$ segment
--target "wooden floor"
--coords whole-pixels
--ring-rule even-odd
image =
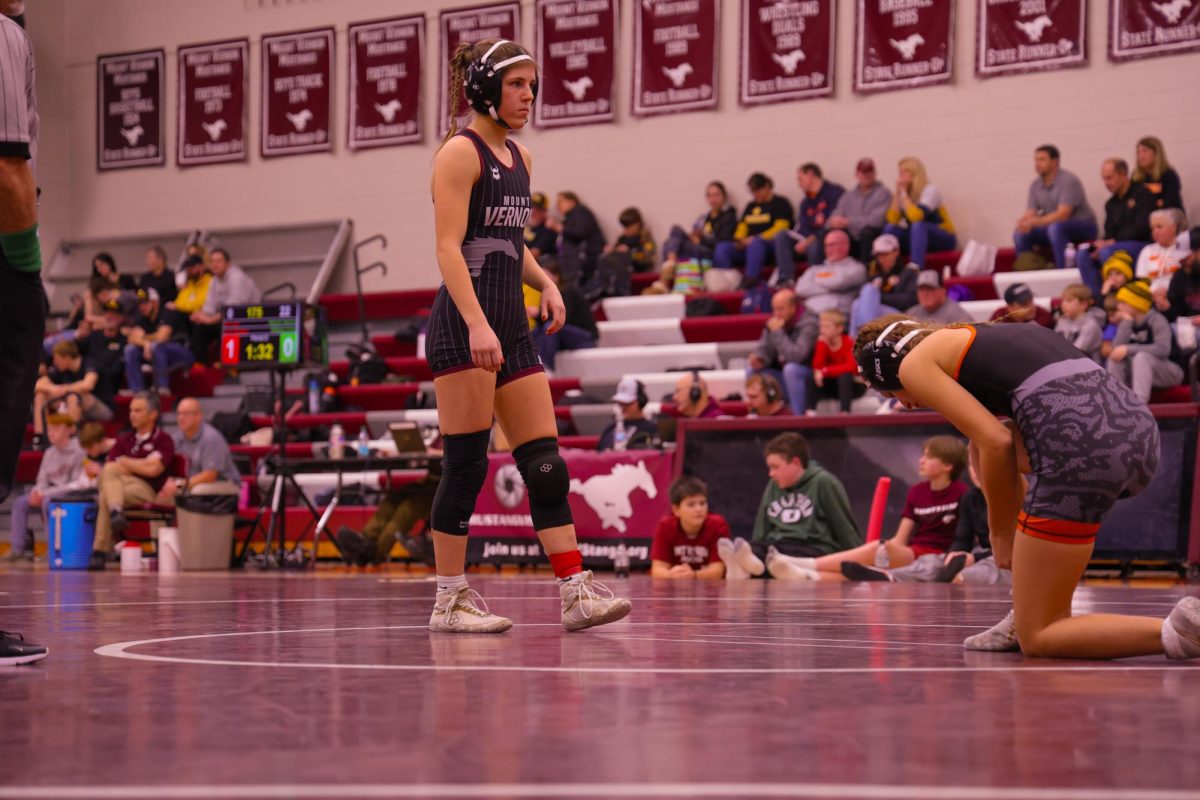
[[[433,584],[401,573],[205,574],[161,578],[19,569],[0,571],[0,626],[51,646],[50,657],[36,666],[0,669],[0,798],[709,797],[1115,799],[1200,798],[1200,667],[1147,658],[1114,663],[1056,662],[962,651],[961,639],[997,621],[1009,607],[1005,590],[939,585],[656,582],[642,576],[607,582],[635,602],[631,618],[603,629],[567,635],[558,626],[558,594],[548,575],[474,578],[493,609],[518,623],[507,635],[469,637],[428,633]],[[1081,588],[1076,609],[1163,616],[1192,587],[1118,588]]]

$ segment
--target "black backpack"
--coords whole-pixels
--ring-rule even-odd
[[[356,344],[347,347],[347,355],[350,361],[349,377],[352,384],[366,385],[382,383],[388,376],[389,370],[385,360],[368,344]]]

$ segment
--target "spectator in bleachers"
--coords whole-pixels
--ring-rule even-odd
[[[892,194],[876,176],[875,162],[870,158],[861,158],[855,168],[856,185],[842,194],[827,222],[827,227],[845,229],[851,236],[853,257],[865,263],[874,256],[873,244],[882,232],[886,222],[886,215],[892,199]]]
[[[763,267],[774,262],[774,238],[785,234],[794,225],[794,211],[790,202],[784,197],[775,194],[772,179],[761,173],[753,173],[747,183],[753,199],[746,205],[735,229],[731,240],[717,242],[714,253],[714,267],[721,269],[731,269],[744,266],[744,286],[756,286]]]
[[[1036,304],[1032,288],[1027,283],[1017,283],[1006,288],[1003,298],[1005,305],[995,310],[990,318],[990,322],[1001,323],[1022,323],[1031,322],[1052,329],[1056,326],[1053,317],[1050,311]]]
[[[1103,339],[1103,330],[1095,315],[1089,312],[1093,304],[1093,296],[1091,291],[1085,284],[1071,284],[1063,290],[1060,303],[1060,315],[1054,329],[1079,349],[1093,359],[1100,361],[1100,350]]]
[[[1114,290],[1111,294],[1107,294],[1104,298],[1102,307],[1106,317],[1106,323],[1103,329],[1102,340],[1100,352],[1100,362],[1105,364],[1113,349],[1113,343],[1122,321],[1122,317],[1116,295],[1118,290]]]
[[[106,252],[99,252],[93,256],[91,277],[101,277],[117,285],[124,291],[136,291],[137,283],[132,276],[119,273],[117,265],[112,255]]]
[[[1101,275],[1103,282],[1101,287],[1100,296],[1104,298],[1114,295],[1116,291],[1134,278],[1134,261],[1130,254],[1123,250],[1117,250],[1105,261],[1101,270]]]
[[[819,313],[819,336],[816,343],[812,364],[812,384],[808,396],[809,407],[805,413],[815,417],[817,404],[822,397],[836,398],[839,402],[841,414],[849,414],[853,400],[865,393],[865,385],[859,378],[858,364],[853,355],[853,341],[846,333],[846,315],[834,308]]]
[[[674,481],[669,490],[671,513],[660,520],[655,531],[651,548],[651,576],[657,578],[684,579],[721,579],[725,577],[726,568],[719,555],[718,544],[721,540],[729,541],[730,531],[728,523],[722,516],[709,511],[707,486],[701,479],[692,476],[684,475]]]
[[[621,380],[611,400],[620,412],[625,432],[625,448],[644,448],[650,446],[658,435],[658,429],[656,424],[645,418],[643,411],[649,399],[643,384],[634,378],[628,377]],[[603,429],[597,447],[598,451],[610,450],[614,448],[616,421],[614,420]]]
[[[1178,208],[1164,208],[1151,212],[1150,219],[1152,241],[1140,250],[1136,263],[1135,276],[1150,283],[1152,291],[1164,296],[1170,281],[1170,276],[1193,256],[1187,245],[1186,218]]]
[[[138,282],[140,289],[154,289],[163,302],[169,302],[174,301],[178,292],[175,273],[168,268],[166,251],[160,246],[156,245],[147,249],[145,256],[145,264],[147,271],[141,275]]]
[[[165,302],[165,309],[172,311],[177,311],[186,319],[203,308],[212,282],[212,275],[208,270],[203,256],[196,254],[189,254],[178,269],[186,274],[185,284],[179,288],[176,300]]]
[[[107,421],[112,419],[113,398],[101,382],[96,367],[84,360],[75,341],[64,341],[54,346],[51,358],[52,362],[45,375],[36,381],[33,409],[34,439],[33,446],[36,451],[45,447],[44,428],[46,413],[65,413],[77,424],[83,420]]]
[[[381,564],[388,560],[397,541],[403,546],[409,558],[415,561],[431,563],[432,555],[428,534],[428,524],[422,531],[417,524],[430,519],[435,494],[441,479],[441,461],[435,460],[430,462],[428,473],[419,480],[398,486],[388,491],[360,533],[345,525],[339,527],[335,539],[345,563],[362,567]],[[496,431],[498,438],[502,435],[497,425]]]
[[[872,258],[867,269],[868,279],[861,289],[851,308],[851,328],[854,333],[866,323],[886,314],[901,313],[917,303],[917,280],[920,268],[902,259],[899,240],[893,234],[883,234],[876,237],[871,245]]]
[[[593,212],[581,202],[574,192],[567,191],[559,193],[556,197],[557,218],[548,218],[547,223],[552,230],[561,235],[560,248],[560,260],[563,283],[578,286],[586,285],[595,270],[597,260],[603,252],[606,242],[604,235]]]
[[[906,310],[906,315],[919,322],[931,322],[941,324],[950,324],[974,321],[969,313],[955,301],[948,298],[947,290],[943,284],[940,273],[936,270],[921,270],[917,278],[917,304]]]
[[[824,262],[810,266],[795,283],[794,290],[804,303],[806,312],[817,313],[830,309],[836,309],[848,315],[860,289],[867,280],[866,266],[849,256],[851,244],[849,234],[843,229],[833,229],[824,234]]]
[[[1076,263],[1084,283],[1100,294],[1101,280],[1098,267],[1106,262],[1115,252],[1122,250],[1135,259],[1143,246],[1150,241],[1150,214],[1154,207],[1154,200],[1144,186],[1132,182],[1127,163],[1121,158],[1109,158],[1102,164],[1101,179],[1112,196],[1106,201],[1103,238],[1088,245],[1081,245],[1077,252]]]
[[[94,486],[99,477],[100,471],[107,458],[108,454],[115,445],[116,439],[108,436],[102,422],[86,422],[79,429],[78,441],[86,456],[83,469],[85,474]]]
[[[687,418],[711,418],[718,417],[723,415],[717,402],[710,396],[708,384],[695,370],[681,376],[678,380],[673,396],[675,406],[676,416]]]
[[[551,263],[542,267],[559,288],[566,311],[565,322],[560,330],[553,334],[547,332],[553,320],[544,314],[540,306],[526,308],[536,323],[533,333],[533,339],[545,368],[552,371],[555,367],[556,354],[562,350],[594,349],[598,340],[598,331],[590,305],[578,288],[564,281],[559,265]]]
[[[1,560],[9,562],[22,560],[33,561],[34,539],[28,524],[30,509],[40,509],[44,521],[49,502],[66,492],[87,488],[87,479],[83,472],[84,452],[75,436],[75,422],[67,415],[51,415],[47,421],[47,437],[50,445],[43,453],[34,485],[14,501],[11,514],[10,552]]]
[[[548,258],[558,259],[558,237],[548,224],[548,203],[545,194],[538,192],[531,194],[531,211],[528,225],[525,230],[525,242],[530,251],[543,267]]]
[[[1181,181],[1178,174],[1168,161],[1163,143],[1156,137],[1144,137],[1138,141],[1136,149],[1136,166],[1132,178],[1134,183],[1142,185],[1149,191],[1154,200],[1155,208],[1176,208],[1185,213],[1182,197]]]
[[[126,387],[132,392],[143,391],[146,387],[142,364],[152,364],[155,387],[160,394],[168,394],[170,375],[175,371],[191,366],[194,360],[187,343],[186,332],[187,322],[179,312],[169,311],[164,314],[160,309],[160,300],[154,288],[139,290],[139,314],[127,332],[128,343],[124,351]]]
[[[1032,183],[1029,190],[1026,210],[1017,222],[1014,238],[1015,249],[1018,254],[1030,251],[1036,245],[1050,246],[1056,268],[1066,268],[1065,250],[1068,244],[1089,242],[1097,238],[1096,220],[1079,178],[1072,173],[1060,167],[1060,151],[1053,145],[1046,144],[1035,150],[1035,168],[1038,176]]]
[[[752,373],[746,378],[744,392],[750,416],[763,417],[791,416],[792,412],[786,401],[786,396],[780,383],[773,375],[762,373]]]
[[[772,315],[765,324],[755,351],[750,355],[748,372],[766,372],[783,384],[787,400],[794,414],[803,414],[807,407],[807,387],[811,371],[810,364],[818,332],[818,321],[815,314],[802,314],[796,294],[791,289],[780,289],[771,298]]]
[[[656,244],[652,235],[646,227],[640,209],[633,207],[623,209],[618,218],[622,230],[620,235],[613,244],[606,246],[602,252],[606,255],[618,254],[627,256],[630,266],[634,272],[645,272],[653,270],[656,260]]]
[[[795,565],[795,557],[815,557],[853,548],[862,544],[862,535],[854,518],[845,489],[838,478],[811,459],[808,443],[799,433],[788,432],[775,436],[765,447],[764,454],[770,479],[761,499],[750,542],[742,538],[726,542],[718,542],[718,550],[725,565],[727,579],[734,580],[760,576],[767,572],[777,580],[817,580],[816,569],[803,569]]]
[[[153,502],[168,479],[168,473],[175,456],[174,441],[159,426],[160,408],[158,395],[144,391],[134,396],[130,404],[129,419],[132,430],[120,435],[108,456],[99,476],[98,508],[90,570],[104,570],[108,554],[112,551],[114,539],[121,539],[129,523],[123,512],[127,504]]]
[[[211,268],[213,275],[202,310],[191,313],[191,352],[198,363],[209,363],[208,353],[210,346],[219,339],[220,333],[221,310],[223,306],[253,304],[261,301],[262,291],[242,267],[232,262],[227,251],[221,248],[214,248],[210,254]]]
[[[1194,255],[1183,267],[1172,275],[1167,293],[1168,309],[1165,313],[1169,321],[1175,324],[1179,346],[1184,356],[1197,349],[1197,329],[1200,329],[1200,227],[1190,230],[1189,243]]]
[[[104,398],[116,395],[122,384],[124,373],[124,351],[127,340],[122,328],[125,322],[125,313],[121,305],[116,301],[110,301],[104,306],[103,323],[81,342],[81,350],[86,359],[97,371],[99,378],[97,393]]]
[[[732,240],[737,224],[737,215],[735,210],[728,202],[726,187],[719,181],[712,181],[707,185],[705,194],[709,209],[707,213],[700,216],[693,222],[689,230],[685,230],[680,226],[673,226],[663,245],[663,260],[660,279],[663,291],[670,288],[676,264],[682,260],[713,261],[716,248],[719,243]]]
[[[1183,370],[1177,362],[1178,354],[1171,327],[1165,316],[1153,307],[1153,296],[1149,285],[1140,280],[1135,280],[1118,290],[1117,295],[1119,325],[1108,360],[1108,371],[1132,389],[1143,402],[1148,402],[1153,389],[1164,389],[1179,385],[1183,378]]]
[[[924,269],[928,252],[954,251],[957,243],[955,229],[946,209],[939,189],[929,182],[924,164],[916,157],[905,157],[899,161],[897,185],[886,213],[885,232],[896,236],[908,253],[910,261]]]
[[[200,403],[195,398],[182,398],[175,407],[178,428],[172,435],[175,453],[185,457],[187,464],[187,477],[170,479],[163,484],[157,495],[157,503],[173,503],[176,495],[182,492],[198,494],[239,494],[241,477],[224,436],[205,421]]]
[[[845,191],[844,187],[825,179],[819,165],[810,162],[800,166],[797,175],[797,182],[803,195],[797,210],[796,223],[787,236],[776,236],[775,241],[775,262],[779,271],[779,282],[792,282],[795,277],[795,260],[802,255],[809,266],[822,263],[825,259],[823,237],[830,227],[829,220]]]

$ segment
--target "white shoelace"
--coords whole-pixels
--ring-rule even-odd
[[[572,589],[575,594],[575,601],[582,606],[585,600],[593,602],[600,600],[615,600],[615,593],[602,583],[589,579],[582,579],[574,582]],[[592,615],[593,605],[584,606],[584,617],[590,619]]]
[[[451,623],[451,618],[456,608],[461,607],[469,613],[473,613],[479,616],[491,615],[481,594],[467,585],[457,590],[453,598],[442,612],[447,625]]]

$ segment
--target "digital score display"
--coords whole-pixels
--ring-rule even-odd
[[[220,355],[222,366],[243,369],[266,369],[295,367],[311,363],[316,355],[312,342],[317,315],[314,310],[298,302],[265,303],[243,306],[227,306],[222,309],[222,323]]]

